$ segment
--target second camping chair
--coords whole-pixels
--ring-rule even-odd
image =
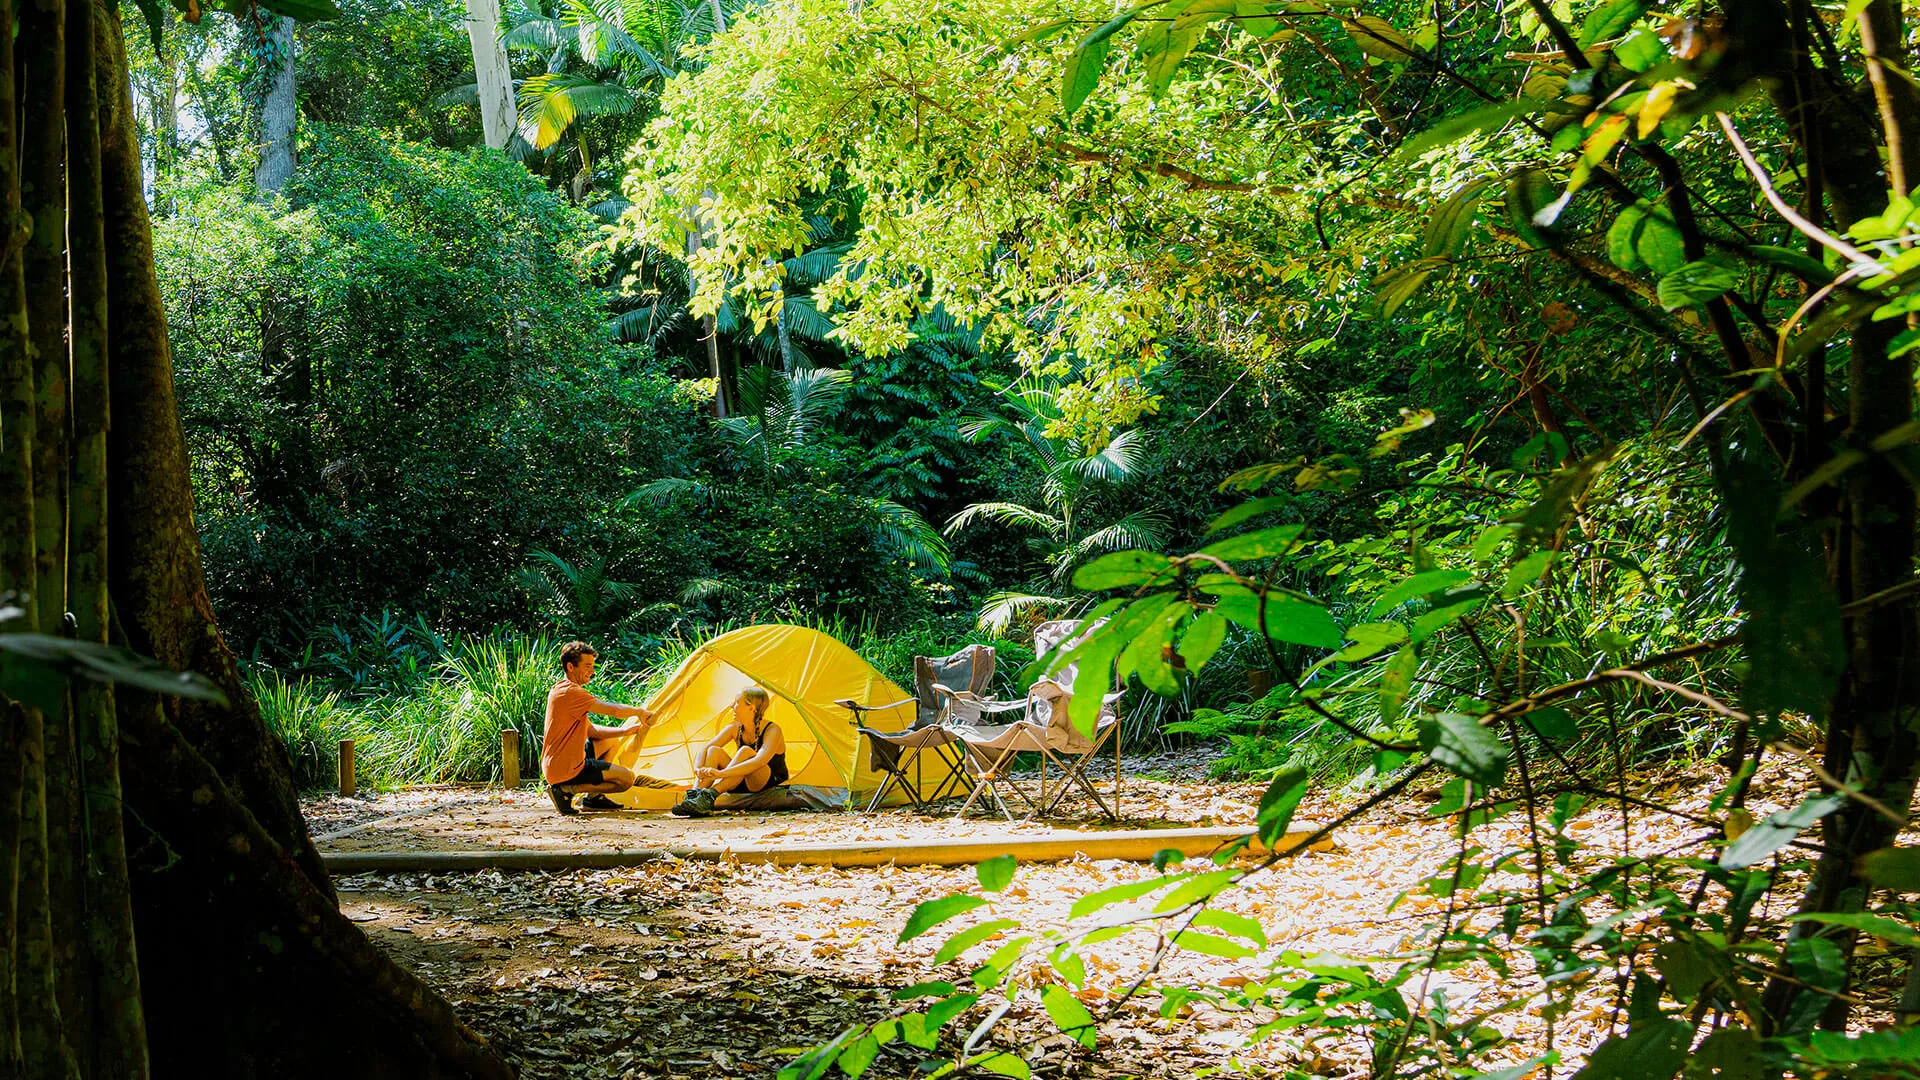
[[[903,791],[917,810],[959,791],[971,782],[962,762],[964,749],[946,723],[949,718],[978,718],[969,702],[978,700],[990,683],[995,669],[995,650],[991,646],[975,644],[943,658],[915,657],[915,697],[878,706],[861,706],[849,699],[836,702],[851,711],[857,730],[869,741],[869,767],[885,777],[865,811],[876,810],[895,787]],[[906,730],[887,732],[864,726],[864,714],[909,706],[916,706],[916,719]],[[930,752],[946,768],[934,770],[942,778],[931,791],[923,790],[925,771],[920,757]]]
[[[1023,709],[1022,720],[996,725],[955,725],[955,730],[966,749],[965,765],[974,789],[958,814],[964,815],[984,794],[1010,819],[1012,815],[1001,793],[1003,788],[1027,806],[1031,816],[1048,816],[1075,788],[1088,794],[1110,820],[1117,820],[1121,782],[1118,702],[1125,689],[1105,693],[1092,737],[1081,733],[1072,723],[1068,713],[1078,666],[1076,662],[1033,684],[1023,700],[1002,702],[962,699],[956,704],[981,715]],[[1106,621],[1084,626],[1082,620],[1057,620],[1041,624],[1034,632],[1035,655],[1040,658],[1065,645],[1075,644]],[[1086,774],[1086,767],[1109,741],[1113,740],[1115,773],[1112,806],[1108,805]],[[1008,776],[1018,753],[1035,751],[1040,757],[1039,791],[1031,797]],[[1048,766],[1059,768],[1059,782],[1049,786]]]

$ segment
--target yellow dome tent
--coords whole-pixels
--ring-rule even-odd
[[[864,705],[886,704],[912,698],[849,648],[828,635],[802,626],[758,625],[723,634],[698,647],[645,705],[662,720],[643,737],[602,745],[600,752],[639,775],[670,783],[676,788],[648,787],[644,782],[612,798],[632,808],[667,809],[681,797],[678,788],[691,787],[695,755],[717,732],[741,690],[752,684],[764,687],[773,697],[766,719],[779,725],[786,739],[789,785],[826,789],[841,806],[869,797],[884,778],[869,767],[866,750],[846,709],[833,703],[846,698]],[[917,713],[910,699],[901,707],[865,715],[866,726],[891,731],[908,727]],[[930,773],[935,766],[932,754],[923,759]]]

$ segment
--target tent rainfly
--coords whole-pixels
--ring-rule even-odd
[[[847,710],[833,703],[841,698],[872,705],[906,700],[900,707],[866,715],[865,725],[887,731],[906,728],[917,715],[911,697],[845,645],[826,634],[801,626],[758,625],[725,633],[696,648],[645,706],[662,720],[642,738],[631,738],[599,748],[608,760],[673,787],[648,786],[645,780],[613,798],[629,807],[665,810],[680,798],[679,788],[691,787],[695,754],[716,734],[740,692],[751,684],[764,687],[773,697],[766,719],[779,725],[786,739],[790,785],[819,788],[837,805],[851,805],[872,795],[884,777],[872,770]],[[935,767],[931,755],[924,756],[930,770]],[[946,777],[926,777],[935,784]]]

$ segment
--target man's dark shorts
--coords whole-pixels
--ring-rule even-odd
[[[589,743],[582,770],[575,776],[561,785],[597,785],[603,783],[605,773],[613,766],[610,762],[594,758]]]

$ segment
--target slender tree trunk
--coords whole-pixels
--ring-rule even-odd
[[[509,61],[499,36],[499,0],[466,0],[466,25],[473,56],[484,140],[488,148],[504,150],[515,128],[516,117]]]
[[[294,20],[286,16],[274,17],[261,14],[252,18],[272,20],[259,30],[270,44],[275,66],[274,78],[261,106],[261,144],[259,161],[254,171],[255,188],[263,195],[277,194],[291,179],[295,170],[294,136],[297,116],[296,81],[294,58]]]

